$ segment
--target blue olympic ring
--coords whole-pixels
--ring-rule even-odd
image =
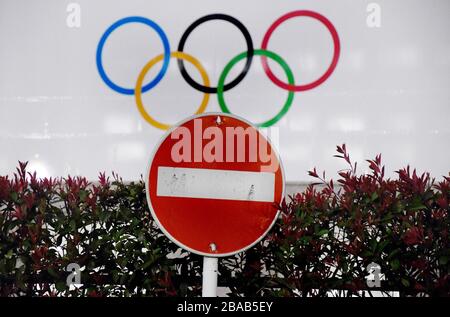
[[[159,83],[167,71],[170,59],[170,47],[168,39],[166,35],[159,25],[147,18],[136,16],[127,17],[117,21],[108,28],[102,36],[97,47],[96,58],[97,69],[103,81],[112,89],[121,94],[132,95],[134,94],[134,88],[124,88],[115,84],[115,83],[110,80],[105,71],[102,64],[102,52],[105,42],[110,34],[117,28],[128,23],[141,23],[146,25],[155,30],[161,39],[164,47],[164,56],[162,68],[153,80],[142,88],[142,92],[145,92],[151,89]]]

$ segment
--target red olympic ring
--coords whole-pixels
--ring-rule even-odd
[[[316,87],[323,83],[332,73],[337,65],[340,53],[340,42],[338,34],[332,23],[325,17],[318,13],[307,10],[299,10],[290,12],[282,16],[273,23],[265,34],[260,49],[267,50],[268,43],[271,36],[275,29],[283,22],[291,18],[305,16],[313,18],[318,20],[326,26],[332,36],[334,44],[334,51],[332,60],[326,72],[318,79],[310,83],[302,85],[290,85],[278,79],[271,71],[265,56],[261,56],[264,71],[274,84],[286,90],[293,91],[305,91]]]

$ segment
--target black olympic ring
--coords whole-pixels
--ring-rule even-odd
[[[237,27],[242,33],[245,39],[247,47],[247,57],[245,65],[240,74],[233,80],[229,83],[224,85],[223,92],[231,89],[240,83],[244,78],[248,72],[252,62],[254,51],[253,43],[249,32],[245,26],[240,21],[235,18],[225,14],[211,14],[202,17],[192,23],[183,34],[181,38],[177,49],[179,52],[183,52],[184,46],[187,39],[190,34],[196,27],[205,22],[212,20],[223,20],[229,22]],[[205,93],[217,93],[217,87],[207,87],[200,84],[193,80],[188,73],[185,68],[183,59],[178,59],[178,66],[183,77],[191,87]]]

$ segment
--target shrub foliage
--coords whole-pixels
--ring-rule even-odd
[[[450,174],[437,182],[427,173],[419,175],[408,167],[397,171],[398,179],[386,179],[380,156],[368,161],[371,173],[359,175],[347,152],[346,146],[337,146],[338,157],[347,162],[349,168],[339,172],[337,182],[325,179],[325,173],[320,174],[314,169],[308,173],[319,181],[308,186],[306,190],[286,199],[279,208],[281,217],[267,236],[253,248],[244,253],[220,260],[220,285],[229,287],[231,296],[368,296],[373,289],[388,294],[395,290],[402,296],[450,296],[450,246],[449,242],[450,220]],[[26,172],[26,163],[20,163],[13,177],[0,176],[0,296],[198,296],[201,291],[202,258],[182,250],[167,239],[157,227],[148,210],[144,181],[125,183],[114,172],[111,179],[101,172],[98,182],[90,183],[84,177],[50,178],[37,178],[35,173]],[[368,267],[376,262],[382,275],[380,287],[369,287],[367,283]],[[81,266],[81,283],[68,287],[67,282],[70,272],[66,270],[71,262]]]

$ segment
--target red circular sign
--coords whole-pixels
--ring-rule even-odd
[[[186,250],[205,256],[228,256],[246,250],[261,240],[274,224],[278,215],[278,207],[284,195],[284,172],[278,155],[266,137],[259,132],[251,123],[234,115],[221,113],[210,113],[192,117],[180,123],[169,130],[157,146],[150,160],[146,181],[147,200],[152,214],[158,225],[171,240]]]

